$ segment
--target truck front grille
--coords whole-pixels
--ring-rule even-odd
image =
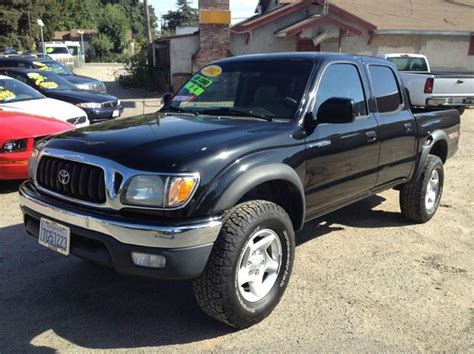
[[[93,203],[102,204],[106,202],[104,173],[101,168],[94,166],[77,162],[47,156],[43,156],[40,161],[37,169],[36,178],[38,184],[43,188],[52,192],[83,201]]]

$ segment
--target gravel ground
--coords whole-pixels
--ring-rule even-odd
[[[190,282],[167,282],[121,277],[110,270],[89,264],[73,257],[64,257],[40,246],[24,232],[17,200],[17,183],[0,183],[0,353],[31,351],[123,350],[128,352],[221,350],[257,352],[342,352],[422,351],[474,352],[474,149],[474,110],[464,114],[460,152],[447,163],[444,195],[440,209],[432,221],[423,225],[410,225],[399,215],[398,192],[391,190],[338,211],[309,224],[298,235],[295,266],[290,284],[281,303],[269,318],[249,330],[235,331],[208,318],[199,310],[192,296]]]

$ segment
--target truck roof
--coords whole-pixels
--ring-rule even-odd
[[[358,61],[362,60],[366,62],[382,63],[386,64],[390,62],[383,58],[371,56],[326,52],[322,53],[318,52],[283,52],[279,53],[271,53],[257,54],[243,55],[222,59],[214,62],[217,63],[240,61],[269,60],[309,60],[314,61],[327,60],[338,61],[343,60],[354,61]]]

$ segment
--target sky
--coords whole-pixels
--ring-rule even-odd
[[[232,15],[232,22],[235,23],[247,18],[253,15],[258,2],[258,0],[230,0],[230,4]],[[172,10],[176,9],[176,0],[149,0],[149,4],[154,6],[155,12],[159,19],[164,14],[168,12],[168,10]],[[192,7],[198,8],[198,0],[191,0],[190,3]]]

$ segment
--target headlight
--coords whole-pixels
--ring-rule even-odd
[[[81,108],[101,108],[101,103],[89,102],[87,103],[79,103],[75,105]]]
[[[84,90],[92,90],[92,87],[88,84],[78,84],[75,86],[79,89]]]
[[[133,177],[128,181],[121,197],[122,203],[131,205],[140,206],[164,208],[177,208],[185,205],[192,197],[199,183],[199,174],[191,174],[193,175],[175,176],[145,175],[141,175]]]
[[[0,152],[4,153],[8,153],[25,151],[27,146],[27,139],[21,139],[17,140],[11,140],[7,141],[4,143]]]
[[[121,103],[122,102],[118,99],[117,101],[117,105],[120,105]]]

